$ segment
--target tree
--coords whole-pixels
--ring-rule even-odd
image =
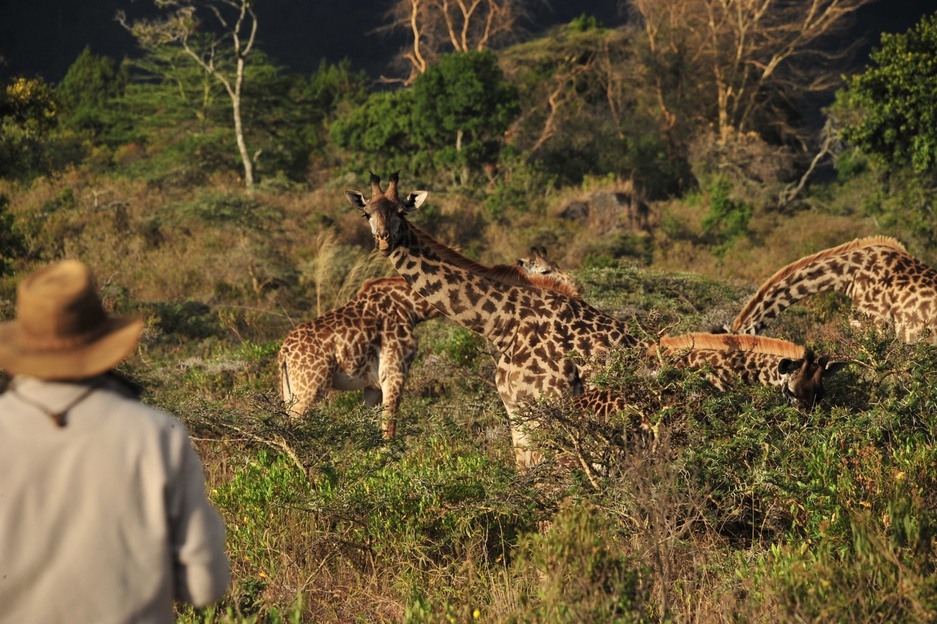
[[[937,173],[937,14],[926,17],[904,34],[882,34],[881,46],[871,53],[871,66],[849,80],[847,90],[839,95],[839,113],[846,121],[842,137],[889,169],[910,167],[917,173]]]
[[[11,274],[15,261],[25,255],[27,251],[26,240],[20,231],[12,214],[9,210],[10,200],[6,195],[0,193],[0,276]]]
[[[53,88],[40,78],[16,78],[6,85],[0,84],[0,178],[19,179],[47,172],[54,168],[52,150],[48,149],[47,143],[50,134],[58,125],[58,103]]]
[[[449,165],[461,170],[461,183],[467,185],[470,170],[479,168],[484,164],[496,164],[504,134],[519,111],[517,90],[505,80],[494,53],[488,51],[456,53],[445,55],[413,83],[413,101],[414,137],[418,145],[435,148],[434,159],[437,165]]]
[[[548,173],[564,183],[579,184],[585,175],[613,175],[634,181],[641,190],[655,196],[672,192],[680,174],[667,162],[656,120],[639,103],[640,90],[634,87],[639,80],[640,65],[635,53],[637,33],[631,28],[605,28],[593,17],[582,15],[567,24],[553,29],[546,36],[509,47],[499,53],[500,64],[512,83],[518,86],[521,112],[509,131],[512,148],[526,154]]]
[[[373,94],[361,105],[333,124],[331,135],[335,143],[369,159],[369,167],[381,166],[387,168],[428,166],[451,171],[465,184],[470,174],[485,165],[496,163],[504,140],[504,134],[518,112],[517,91],[505,80],[492,51],[445,54],[438,63],[417,78],[411,88]]]
[[[422,74],[446,52],[464,52],[485,50],[508,40],[516,34],[519,21],[526,16],[526,0],[397,0],[389,12],[392,22],[388,29],[406,31],[409,42],[408,47],[400,53],[399,60],[410,69],[405,84],[411,84],[417,76]]]
[[[114,60],[105,56],[95,56],[91,51],[90,47],[86,47],[69,69],[66,75],[56,89],[63,109],[63,125],[80,131],[87,130],[98,137],[112,121],[112,108],[114,101],[123,97],[129,78],[126,66],[118,66]]]
[[[254,46],[258,24],[252,0],[155,0],[158,8],[175,10],[172,14],[160,20],[141,20],[130,24],[122,11],[118,13],[117,20],[133,34],[145,49],[180,45],[187,56],[205,72],[223,86],[230,100],[236,141],[243,168],[245,185],[249,190],[254,184],[254,160],[248,152],[242,115],[243,91],[246,61]],[[204,21],[198,16],[206,12],[214,16],[216,24],[223,31],[220,35],[201,29]],[[221,47],[225,40],[229,40],[229,54],[224,54]]]
[[[755,132],[763,136],[772,135],[778,140],[797,138],[798,130],[788,121],[799,99],[806,95],[829,91],[840,82],[839,70],[830,61],[841,59],[846,52],[832,40],[856,10],[873,0],[629,0],[642,19],[646,40],[645,83],[655,95],[656,103],[665,128],[671,133],[684,124],[711,124],[718,141],[731,140],[733,136]]]

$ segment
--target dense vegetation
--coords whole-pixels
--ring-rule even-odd
[[[365,278],[390,274],[390,263],[374,254],[367,224],[344,204],[345,188],[367,190],[365,172],[401,169],[401,188],[432,191],[414,220],[427,231],[485,263],[509,262],[539,244],[584,284],[586,301],[630,322],[640,336],[703,330],[729,321],[762,279],[804,254],[876,232],[899,237],[917,257],[936,265],[934,115],[937,17],[883,40],[870,64],[837,92],[824,131],[806,125],[768,82],[746,116],[722,118],[706,72],[654,46],[648,30],[628,25],[610,29],[585,16],[544,36],[491,50],[442,54],[406,88],[378,89],[347,63],[323,64],[310,76],[290,74],[255,49],[246,68],[242,112],[256,183],[246,189],[224,89],[175,46],[149,46],[139,58],[120,62],[84,51],[59,85],[22,77],[0,86],[0,311],[12,318],[17,279],[43,262],[77,256],[93,267],[109,310],[147,318],[141,349],[122,369],[147,389],[144,399],[183,418],[205,462],[211,497],[225,518],[235,582],[223,604],[207,612],[181,611],[180,621],[860,621],[917,622],[937,619],[937,383],[937,351],[930,345],[907,346],[853,314],[842,297],[817,296],[783,314],[772,333],[853,362],[829,382],[827,399],[807,416],[789,407],[775,389],[744,387],[716,393],[698,373],[670,368],[639,353],[620,353],[599,381],[626,394],[634,409],[619,421],[588,424],[543,407],[536,436],[548,459],[534,470],[516,471],[505,414],[493,385],[493,363],[480,339],[442,318],[420,326],[421,350],[407,387],[395,440],[381,441],[378,414],[362,406],[360,393],[336,394],[297,423],[288,419],[276,394],[275,353],[290,327],[348,300]],[[655,431],[649,438],[619,435],[635,415],[648,417]],[[614,469],[592,470],[594,459]]]

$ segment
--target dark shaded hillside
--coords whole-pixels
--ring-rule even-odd
[[[127,2],[123,0],[99,0],[89,3],[77,3],[70,0],[39,0],[32,2],[17,0],[2,0],[0,6],[0,56],[6,60],[0,66],[0,80],[17,75],[41,76],[52,82],[60,80],[85,46],[90,45],[94,53],[119,58],[134,54],[134,41],[114,20],[115,13],[121,8],[131,16],[144,15],[152,6],[152,2]],[[312,72],[323,58],[335,63],[346,57],[375,78],[386,69],[386,61],[400,45],[402,41],[373,33],[375,29],[385,23],[386,0],[366,0],[297,2],[293,0],[270,0],[258,3],[260,46],[279,63],[297,72]],[[558,0],[538,6],[529,28],[535,33],[555,24],[565,23],[583,12],[583,4],[574,0]],[[588,11],[610,25],[618,22],[618,0],[590,0]]]
[[[133,40],[114,20],[115,11],[122,8],[132,16],[150,11],[153,3],[118,0],[99,0],[88,3],[77,3],[70,0],[1,0],[0,6],[0,57],[0,80],[18,75],[41,76],[52,82],[60,80],[85,46],[91,46],[93,52],[118,58],[135,53]],[[374,30],[385,23],[384,12],[387,0],[351,0],[347,2],[268,0],[258,4],[261,47],[279,63],[295,71],[307,73],[315,69],[322,58],[334,63],[346,57],[374,78],[386,69],[386,60],[401,45],[399,40],[375,34]],[[916,0],[872,4],[861,11],[857,22],[847,35],[853,40],[865,40],[860,57],[862,63],[881,32],[902,32],[935,8],[933,4]],[[571,0],[554,0],[537,6],[528,28],[536,33],[556,24],[565,23],[584,12],[597,16],[606,25],[618,25],[626,19],[617,0],[591,0],[587,3]]]

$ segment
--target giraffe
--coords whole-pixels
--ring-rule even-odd
[[[323,399],[330,389],[347,390],[363,389],[365,403],[373,407],[383,402],[382,430],[385,438],[394,437],[401,392],[419,345],[413,331],[418,323],[443,315],[410,289],[403,277],[374,279],[365,283],[356,296],[344,305],[316,319],[299,325],[289,332],[277,354],[281,397],[288,406],[288,411],[293,418],[301,417],[311,405]],[[536,286],[565,289],[566,281],[576,283],[554,263],[550,268],[551,278],[539,277],[543,272],[534,264],[524,264],[519,260],[514,264],[496,265],[487,269],[492,275],[507,275],[522,280],[527,279]]]
[[[802,410],[809,413],[825,394],[823,380],[842,370],[850,362],[830,359],[827,355],[818,357],[812,350],[785,340],[760,336],[700,333],[692,333],[679,336],[663,336],[658,344],[648,349],[648,355],[665,354],[676,366],[691,368],[711,367],[711,373],[706,377],[718,390],[723,391],[730,386],[736,375],[745,383],[755,383],[780,387],[787,401]]]
[[[518,259],[517,264],[522,267],[527,274],[532,275],[543,275],[555,277],[560,282],[569,288],[575,296],[581,297],[583,290],[582,286],[570,275],[561,269],[558,264],[548,259],[546,248],[542,246],[538,248],[533,245],[530,250],[530,257]]]
[[[883,323],[893,325],[898,338],[909,344],[923,339],[926,330],[930,331],[929,340],[937,345],[937,272],[909,254],[901,243],[890,237],[875,236],[859,239],[806,256],[784,267],[764,283],[746,304],[731,325],[731,333],[759,334],[766,324],[795,302],[818,292],[831,290],[842,293],[851,298],[854,308]]]
[[[373,279],[365,283],[355,297],[346,304],[311,321],[299,324],[288,333],[278,353],[278,368],[281,398],[287,403],[289,413],[294,419],[302,416],[311,405],[325,398],[329,390],[363,390],[365,403],[373,407],[383,402],[382,432],[385,438],[394,437],[399,403],[409,368],[417,353],[418,343],[413,330],[418,323],[441,316],[440,312],[413,291],[402,277]]]
[[[485,338],[500,356],[496,370],[496,385],[511,422],[512,439],[518,464],[529,467],[541,459],[530,444],[526,430],[513,418],[520,407],[544,397],[555,398],[584,393],[588,370],[571,355],[575,353],[588,362],[617,348],[635,347],[636,343],[625,322],[600,312],[582,300],[559,289],[545,289],[506,275],[497,277],[487,273],[485,268],[430,237],[405,218],[426,200],[427,191],[412,192],[401,200],[397,191],[398,173],[391,174],[386,191],[381,189],[380,178],[372,173],[370,199],[358,191],[345,191],[346,199],[368,219],[378,251],[390,259],[399,274],[424,298],[450,319]]]

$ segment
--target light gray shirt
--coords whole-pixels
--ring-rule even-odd
[[[172,622],[174,598],[201,607],[216,601],[225,593],[230,573],[224,546],[224,524],[206,497],[202,465],[180,420],[136,401],[116,380],[105,375],[79,383],[45,381],[17,376],[0,399],[0,622]],[[65,416],[65,426],[59,427],[47,413],[64,409],[77,399]],[[82,398],[90,383],[96,386]]]

